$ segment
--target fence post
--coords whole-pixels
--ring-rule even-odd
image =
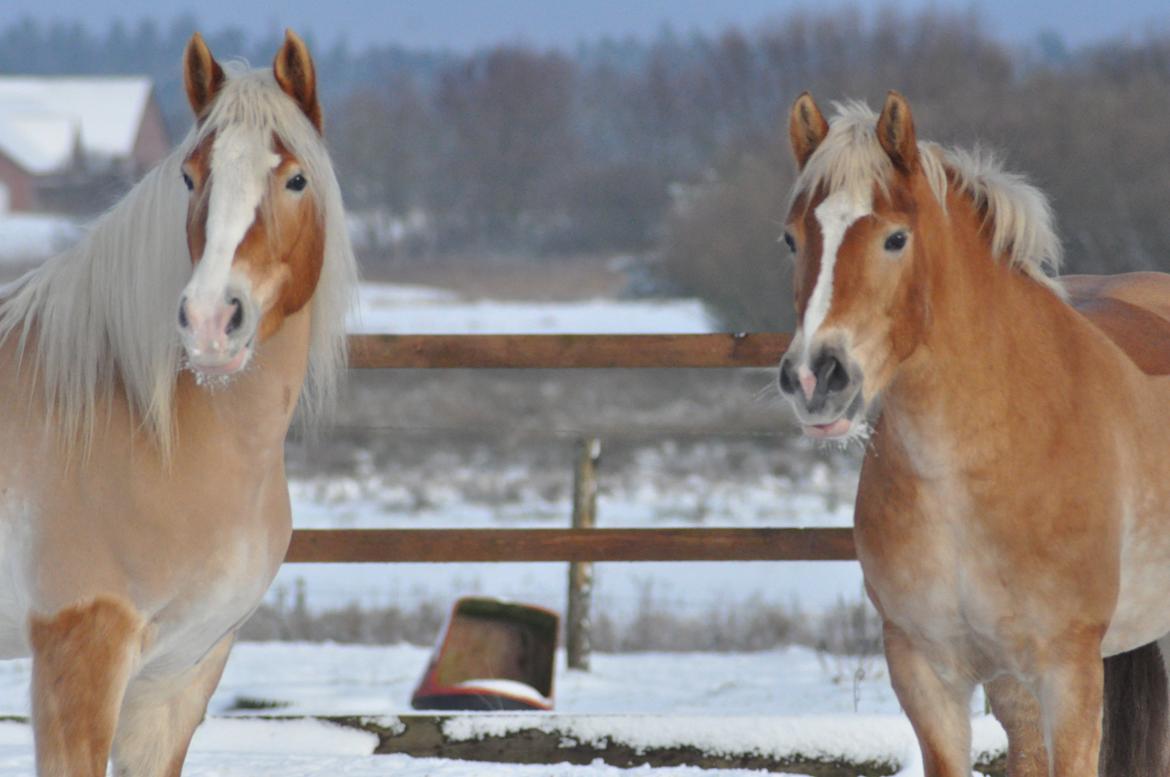
[[[593,579],[593,562],[571,562],[569,568],[568,604],[566,628],[567,667],[588,671],[590,667],[591,639],[591,599]],[[593,436],[577,441],[573,496],[572,527],[576,529],[590,529],[596,527],[597,471],[601,450],[601,441]]]

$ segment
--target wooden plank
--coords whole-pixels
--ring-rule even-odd
[[[349,365],[355,368],[537,368],[544,369],[583,368],[716,368],[775,367],[792,338],[786,333],[666,335],[390,335],[386,334],[354,335],[349,336]]]
[[[470,562],[637,561],[805,561],[854,560],[856,556],[851,529],[845,528],[685,529],[553,529],[295,530],[285,562],[296,563]]]
[[[600,761],[622,769],[659,768],[687,766],[708,769],[762,770],[815,777],[886,777],[899,771],[900,764],[888,760],[863,761],[816,752],[795,751],[785,755],[762,754],[752,742],[739,749],[709,751],[700,744],[714,725],[726,724],[728,718],[693,716],[679,724],[676,716],[672,728],[683,742],[653,746],[630,741],[624,736],[630,725],[628,715],[580,715],[489,712],[497,731],[476,732],[474,737],[453,733],[459,715],[410,714],[383,721],[362,721],[359,726],[380,736],[374,754],[405,754],[417,758],[440,758],[465,761],[536,764],[590,764]],[[592,733],[582,738],[581,729]],[[335,718],[329,722],[348,724]],[[864,730],[864,723],[859,723],[858,731]],[[778,718],[776,726],[786,725]],[[614,733],[598,734],[608,729]]]

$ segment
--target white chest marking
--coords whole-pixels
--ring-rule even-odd
[[[186,297],[196,303],[219,304],[228,283],[232,264],[237,249],[257,215],[257,209],[265,194],[269,173],[280,163],[280,157],[268,148],[268,142],[254,130],[241,127],[228,127],[219,131],[213,145],[210,182],[211,188],[207,219],[205,248],[186,290]]]
[[[829,311],[832,299],[834,271],[838,252],[847,230],[857,220],[870,214],[872,210],[871,197],[859,198],[846,190],[833,193],[818,205],[814,212],[821,229],[823,251],[820,263],[820,272],[809,300],[801,326],[804,348],[808,354],[813,337],[824,321]]]

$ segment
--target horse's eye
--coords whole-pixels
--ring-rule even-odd
[[[894,252],[902,250],[905,246],[909,237],[905,231],[898,231],[888,236],[884,245],[884,250]]]
[[[307,180],[303,174],[297,172],[286,184],[286,188],[292,191],[298,192],[303,191],[307,184]]]
[[[186,187],[189,191],[193,191],[194,187],[194,183],[191,177],[184,171],[182,174],[182,179]]]
[[[792,253],[796,253],[796,245],[794,237],[789,232],[785,232],[782,239]]]

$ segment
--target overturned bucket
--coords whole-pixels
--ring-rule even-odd
[[[443,628],[426,670],[411,698],[412,708],[419,709],[460,710],[551,710],[553,706],[553,681],[559,619],[558,613],[539,607],[484,597],[464,597],[456,602]]]

